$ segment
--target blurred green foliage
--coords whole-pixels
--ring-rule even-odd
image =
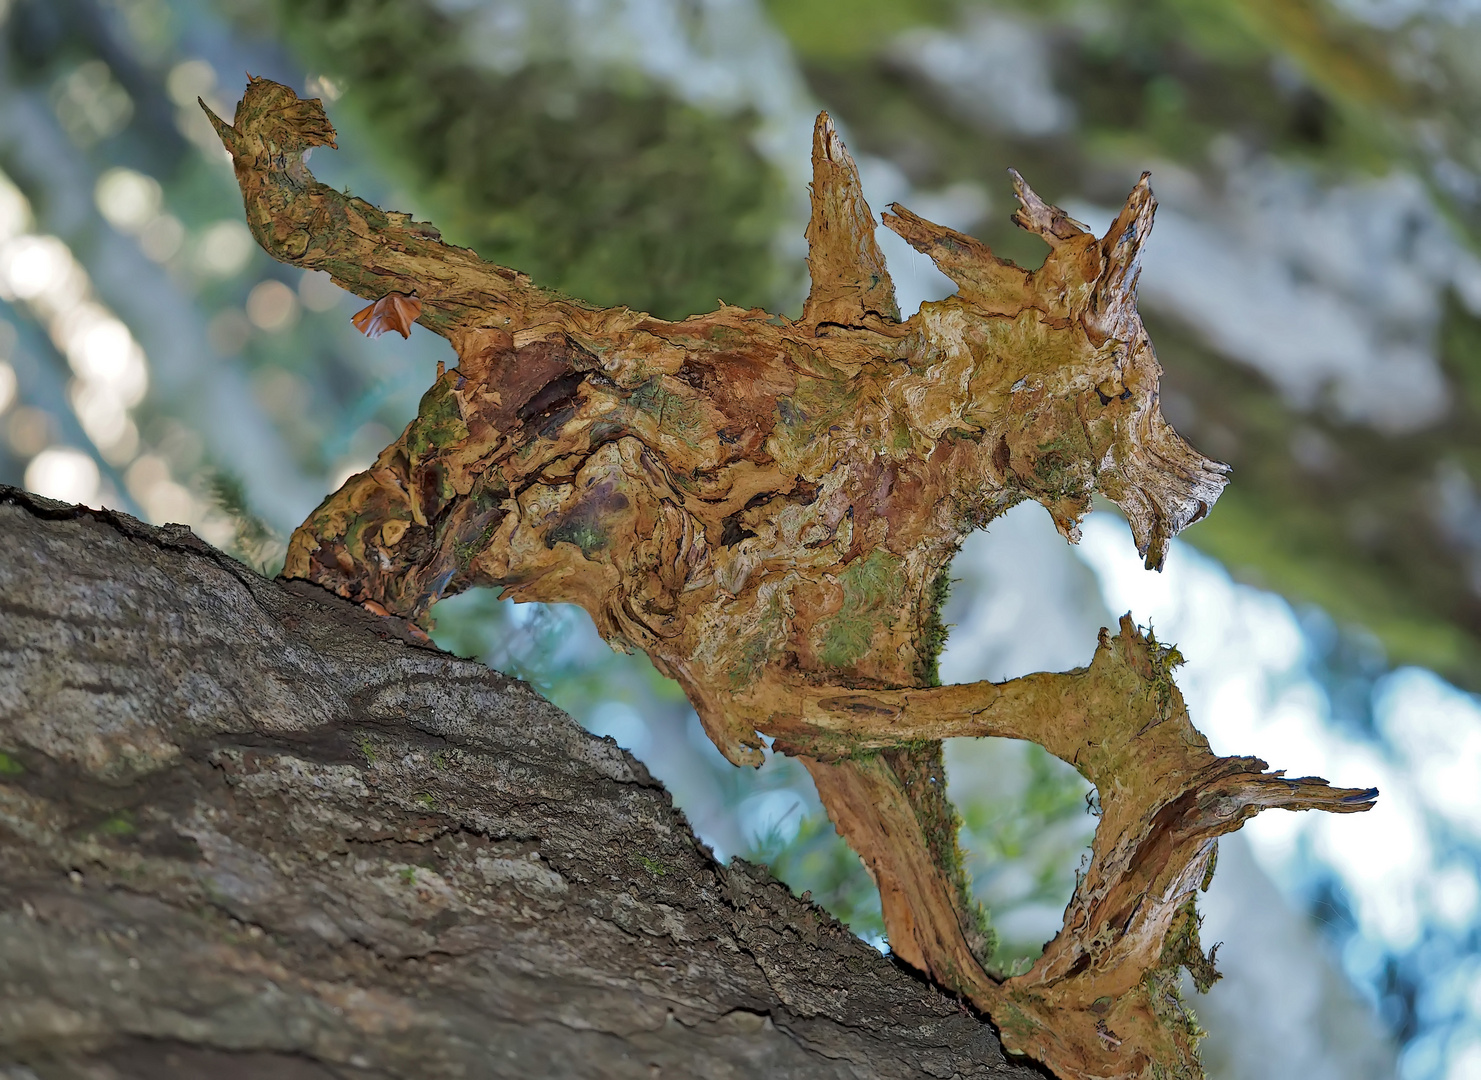
[[[787,36],[799,56],[810,62],[846,62],[872,58],[879,48],[892,37],[915,26],[948,22],[956,7],[948,0],[765,0],[766,13]]]
[[[1166,367],[1164,394],[1180,394],[1196,410],[1180,425],[1197,443],[1211,438],[1236,468],[1236,480],[1220,499],[1217,521],[1200,522],[1186,537],[1252,583],[1319,606],[1341,622],[1362,625],[1379,639],[1392,664],[1414,663],[1440,671],[1463,686],[1476,687],[1481,679],[1481,601],[1444,535],[1423,527],[1432,518],[1436,462],[1463,462],[1466,473],[1481,477],[1481,411],[1474,397],[1458,398],[1445,422],[1410,436],[1385,436],[1370,429],[1297,413],[1269,386],[1216,357],[1186,329],[1166,319],[1148,319]],[[1447,370],[1464,389],[1481,377],[1481,322],[1452,302],[1443,328],[1442,355]],[[1293,465],[1293,445],[1302,448],[1307,464]]]
[[[974,891],[990,912],[1035,907],[1042,912],[1043,933],[1037,937],[1009,920],[998,925],[994,965],[1006,973],[1038,957],[1056,927],[1074,885],[1076,862],[1084,863],[1094,823],[1090,816],[1093,789],[1075,770],[1035,744],[983,739],[981,746],[963,745],[954,771],[960,774],[952,792],[962,809],[963,833],[961,842]]]

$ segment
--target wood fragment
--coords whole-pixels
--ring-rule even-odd
[[[857,327],[869,316],[896,321],[900,318],[892,281],[874,235],[876,221],[864,198],[857,167],[826,111],[818,115],[814,130],[812,160],[814,177],[811,192],[811,218],[806,232],[811,289],[804,307],[801,323],[815,327],[824,322]]]
[[[1178,656],[1125,618],[1086,670],[994,683],[934,687],[936,584],[965,536],[1024,499],[1039,501],[1071,542],[1095,492],[1120,505],[1148,567],[1160,567],[1172,536],[1208,512],[1225,485],[1227,467],[1202,456],[1168,426],[1158,407],[1159,364],[1136,310],[1136,269],[1156,205],[1144,175],[1104,239],[1041,200],[1015,173],[1019,223],[1051,244],[1045,264],[1031,273],[997,258],[984,244],[895,207],[884,223],[933,259],[960,289],[901,322],[853,162],[825,114],[815,127],[809,298],[800,321],[728,306],[675,323],[623,308],[596,310],[441,241],[434,230],[315,182],[301,152],[335,137],[318,104],[260,78],[250,83],[231,126],[212,117],[234,159],[253,234],[279,260],[321,270],[366,299],[417,295],[423,324],[450,340],[460,363],[440,373],[402,437],[324,502],[292,536],[284,572],[424,624],[438,598],[481,585],[518,600],[580,603],[614,646],[641,649],[683,687],[715,745],[735,764],[760,764],[763,734],[805,761],[833,820],[875,876],[896,955],[991,1014],[1010,1047],[1032,1055],[1064,1079],[1199,1075],[1194,1024],[1175,995],[1178,964],[1209,978],[1189,902],[1206,875],[1215,839],[1263,808],[1366,810],[1376,792],[1332,789],[1319,779],[1288,780],[1253,758],[1216,758],[1190,723],[1170,674]],[[1104,807],[1089,867],[1066,913],[1065,927],[1029,972],[1003,981],[983,969],[984,944],[956,847],[956,818],[941,790],[940,738],[997,734],[1038,742],[1093,780]]]
[[[398,332],[404,339],[409,337],[411,327],[421,313],[422,305],[417,298],[396,293],[390,293],[354,314],[351,320],[353,325],[369,338],[376,338],[388,330]]]
[[[1009,172],[1019,204],[1012,217],[1013,221],[1021,227],[1037,234],[1053,247],[1057,248],[1063,241],[1079,239],[1091,235],[1089,228],[1067,215],[1057,207],[1044,202],[1015,169],[1010,168]]]

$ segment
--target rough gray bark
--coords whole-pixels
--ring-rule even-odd
[[[755,866],[718,866],[644,767],[608,740],[594,738],[523,684],[395,634],[392,625],[306,583],[286,586],[263,579],[176,526],[156,530],[118,513],[71,508],[0,487],[0,1075],[11,1077],[433,1078],[438,1077],[1034,1077],[1038,1071],[1006,1064],[990,1026],[878,954]]]

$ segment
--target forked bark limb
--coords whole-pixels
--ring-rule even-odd
[[[234,159],[253,235],[280,260],[320,270],[365,298],[416,297],[420,323],[450,339],[460,363],[440,373],[403,435],[321,505],[292,536],[284,573],[421,623],[439,597],[483,585],[514,599],[581,604],[614,646],[641,649],[683,686],[718,749],[737,765],[762,761],[762,733],[807,763],[831,816],[879,883],[889,939],[898,956],[989,1012],[1009,1046],[1034,1056],[1065,1079],[1197,1074],[1194,1028],[1176,997],[1172,970],[1182,963],[1209,979],[1189,900],[1206,877],[1215,839],[1263,807],[1365,810],[1374,794],[1284,778],[1254,759],[1215,757],[1190,723],[1169,673],[1177,655],[1125,621],[1083,671],[956,687],[933,687],[943,575],[963,538],[1021,500],[1039,501],[1070,540],[1097,491],[1121,506],[1148,567],[1160,567],[1172,536],[1210,510],[1228,472],[1176,435],[1158,410],[1159,365],[1136,310],[1136,268],[1156,207],[1145,176],[1103,239],[1037,197],[1015,173],[1020,222],[1052,246],[1044,265],[1031,273],[995,257],[985,244],[895,207],[884,223],[934,259],[960,290],[901,322],[854,163],[825,114],[814,131],[809,297],[800,320],[728,307],[674,323],[622,308],[596,310],[442,242],[434,229],[317,184],[302,155],[335,139],[321,106],[267,80],[252,80],[230,126],[212,117]],[[1092,857],[1058,934],[1031,972],[1000,982],[983,970],[988,941],[963,874],[938,740],[961,735],[1000,735],[1037,741],[1097,784],[1103,808]]]
[[[965,961],[973,952],[955,928],[963,922],[919,863],[920,844],[880,761],[848,761],[821,770],[806,758],[840,830],[848,834],[881,884],[882,899],[910,909],[895,921],[907,933],[890,941],[901,957],[969,998],[998,1021],[1006,1047],[1052,1064],[1073,1059],[1082,1076],[1141,1077],[1155,1064],[1186,1071],[1196,1067],[1194,1027],[1176,992],[1178,966],[1200,971],[1206,964],[1184,910],[1211,874],[1216,839],[1263,809],[1361,811],[1372,807],[1377,789],[1335,789],[1319,778],[1287,778],[1254,757],[1218,757],[1192,724],[1170,673],[1182,657],[1123,617],[1116,637],[1104,632],[1090,666],[1064,674],[1036,674],[1002,684],[984,683],[900,691],[796,686],[801,716],[781,712],[757,720],[789,753],[833,755],[912,740],[968,736],[1000,736],[1034,741],[1070,764],[1097,787],[1101,813],[1090,860],[1066,909],[1064,926],[1029,972],[997,983]]]

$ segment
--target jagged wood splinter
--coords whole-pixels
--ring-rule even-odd
[[[1156,398],[1160,369],[1135,307],[1136,267],[1156,206],[1145,175],[1103,239],[1039,199],[1015,173],[1019,223],[1051,245],[1045,264],[1032,273],[995,257],[983,243],[893,206],[883,222],[938,264],[959,291],[902,322],[854,164],[825,113],[815,126],[808,298],[800,320],[730,306],[674,323],[624,308],[594,309],[441,241],[437,230],[316,183],[302,155],[335,139],[319,102],[253,78],[231,124],[210,117],[233,158],[253,235],[278,260],[321,271],[366,300],[417,296],[420,323],[450,340],[460,363],[439,375],[402,437],[322,504],[292,536],[284,573],[422,623],[438,598],[480,585],[517,600],[580,603],[614,646],[641,649],[684,688],[716,745],[735,764],[760,763],[763,733],[805,763],[833,820],[877,881],[893,953],[992,1015],[1008,1049],[1032,1055],[1065,1079],[1198,1074],[1195,1029],[1176,993],[1175,969],[1187,965],[1201,985],[1215,976],[1199,948],[1192,899],[1211,871],[1215,839],[1262,808],[1366,810],[1376,793],[1284,778],[1253,758],[1217,758],[1190,722],[1169,672],[1179,657],[1124,618],[1086,669],[998,683],[935,686],[945,572],[962,539],[1023,499],[1040,501],[1069,540],[1097,490],[1122,508],[1149,568],[1161,566],[1171,536],[1209,511],[1228,470],[1194,451],[1162,418]],[[1001,735],[1038,742],[1095,782],[1103,809],[1090,860],[1055,939],[1028,973],[999,980],[982,967],[991,938],[966,888],[938,740],[961,735]]]

